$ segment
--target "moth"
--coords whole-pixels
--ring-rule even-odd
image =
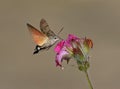
[[[58,35],[57,35],[50,29],[48,24],[45,19],[41,19],[40,24],[40,30],[42,31],[40,31],[31,25],[32,24],[27,23],[28,30],[29,30],[35,43],[36,43],[36,46],[33,53],[34,54],[38,53],[40,50],[44,50],[48,49],[52,46],[58,41],[61,39]],[[58,32],[60,33],[63,29],[63,28]]]

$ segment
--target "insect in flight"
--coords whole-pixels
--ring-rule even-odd
[[[63,38],[61,38],[57,35],[51,30],[50,29],[48,24],[45,19],[41,19],[40,24],[40,30],[42,31],[40,31],[31,25],[32,24],[27,23],[27,26],[32,36],[34,41],[36,44],[36,46],[33,53],[34,54],[38,53],[41,49],[42,50],[48,49],[52,46],[58,41],[61,39]],[[62,28],[59,32],[58,34],[64,29]]]

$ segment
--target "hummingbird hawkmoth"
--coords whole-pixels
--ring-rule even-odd
[[[57,35],[50,29],[48,24],[45,19],[41,19],[40,24],[40,30],[42,31],[40,31],[31,25],[32,24],[27,23],[27,26],[32,36],[34,41],[36,44],[36,46],[33,53],[34,54],[38,53],[41,49],[42,50],[48,49],[52,46],[58,41],[61,39],[58,35]],[[62,28],[59,33],[64,29]]]

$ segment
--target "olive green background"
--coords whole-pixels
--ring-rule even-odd
[[[34,26],[39,29],[39,23],[41,18],[45,18],[49,24],[51,29],[56,33],[63,27],[65,28],[60,35],[63,38],[67,38],[67,35],[70,33],[74,34],[80,37],[87,37],[92,39],[94,43],[94,48],[91,50],[90,55],[91,56],[90,61],[91,66],[88,71],[89,71],[90,78],[95,89],[119,89],[120,87],[120,29],[120,0],[27,0],[1,0],[0,3],[0,89],[89,89],[84,73],[80,72],[77,68],[69,66],[75,61],[73,61],[68,65],[64,62],[65,69],[61,70],[60,68],[55,66],[55,54],[53,51],[53,46],[50,50],[42,52],[36,55],[32,55],[35,45],[29,32],[27,28],[26,23],[30,23]]]

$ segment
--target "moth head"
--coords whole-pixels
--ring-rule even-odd
[[[55,42],[61,39],[57,36],[54,36],[53,39]]]

